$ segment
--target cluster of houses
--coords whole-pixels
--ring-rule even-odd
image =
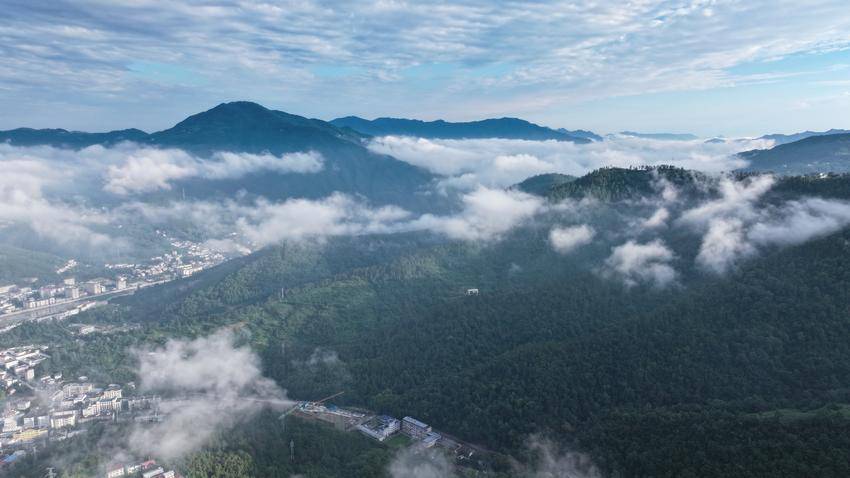
[[[40,346],[28,345],[0,350],[0,365],[2,368],[0,371],[0,382],[6,395],[11,395],[15,393],[15,387],[23,382],[35,379],[36,366],[50,357],[46,354],[47,346]]]

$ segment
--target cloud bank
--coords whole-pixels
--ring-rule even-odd
[[[193,178],[214,180],[221,179],[236,179],[255,172],[264,171],[283,173],[315,173],[323,168],[323,157],[317,152],[304,152],[285,154],[279,157],[267,153],[258,155],[246,153],[220,152],[214,153],[210,159],[199,159],[182,150],[174,149],[136,148],[125,145],[119,153],[125,158],[119,163],[109,166],[106,173],[104,189],[115,194],[124,195],[171,188],[171,181]]]
[[[74,176],[70,169],[57,167],[52,163],[41,159],[37,154],[27,151],[22,154],[16,149],[0,143],[0,227],[10,224],[19,224],[28,227],[37,234],[56,243],[76,248],[99,248],[109,243],[109,236],[97,231],[98,226],[108,223],[108,218],[103,212],[86,207],[70,204],[51,197],[47,192],[52,188],[59,188],[73,180]]]
[[[608,166],[627,167],[665,164],[709,172],[729,171],[743,167],[748,163],[734,155],[739,151],[767,147],[773,142],[764,140],[747,140],[718,143],[707,143],[701,140],[687,141],[665,141],[624,136],[613,136],[601,142],[582,144],[554,141],[536,141],[496,139],[443,140],[396,136],[374,138],[368,147],[374,151],[392,156],[446,177],[440,184],[442,188],[468,190],[483,185],[489,187],[507,187],[534,175],[546,173],[558,173],[580,176],[598,168]]]
[[[169,340],[164,347],[136,352],[139,361],[138,374],[141,392],[166,394],[160,409],[165,413],[163,421],[149,425],[137,425],[129,437],[130,448],[138,456],[154,456],[166,460],[176,459],[201,448],[213,434],[249,418],[265,407],[287,407],[293,404],[273,381],[262,376],[259,357],[248,348],[236,346],[231,331],[223,330],[212,335],[191,340]]]

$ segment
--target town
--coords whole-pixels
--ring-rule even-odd
[[[171,238],[163,230],[156,233],[169,241],[171,248],[169,252],[151,258],[143,263],[111,263],[103,265],[103,274],[110,277],[94,277],[80,282],[70,273],[80,266],[74,258],[56,270],[56,274],[64,278],[58,283],[40,284],[38,278],[29,278],[17,283],[0,285],[0,320],[3,326],[11,327],[23,320],[33,320],[64,319],[101,304],[114,297],[133,293],[139,289],[186,277],[224,262],[228,257],[199,243]]]
[[[26,345],[0,350],[0,385],[5,396],[0,435],[0,468],[11,465],[25,455],[51,443],[65,440],[85,431],[86,424],[97,421],[117,421],[119,414],[136,421],[144,421],[157,414],[161,398],[157,396],[140,396],[134,394],[135,386],[132,382],[122,386],[113,383],[100,388],[83,377],[66,382],[59,373],[37,376],[38,365],[49,358],[47,346]],[[138,463],[121,463],[109,465],[106,474],[110,478],[140,474],[145,478],[174,478],[178,476],[175,472],[166,470],[151,460]]]

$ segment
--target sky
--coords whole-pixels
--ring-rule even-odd
[[[181,2],[150,0],[4,0],[0,20],[0,129],[28,126],[100,131],[136,127],[151,131],[167,128],[187,116],[226,101],[251,100],[272,108],[324,120],[352,114],[368,118],[385,116],[462,121],[511,115],[549,126],[600,131],[690,132],[703,136],[742,136],[850,127],[850,11],[845,0],[742,0],[531,2],[473,0],[412,2],[390,0],[261,2],[251,1]]]

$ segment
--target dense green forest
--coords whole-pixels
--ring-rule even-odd
[[[645,284],[629,287],[598,272],[612,245],[604,236],[573,255],[557,255],[546,241],[551,217],[517,229],[496,243],[445,243],[422,235],[372,236],[334,239],[320,245],[281,245],[226,264],[195,277],[139,293],[80,317],[86,321],[140,324],[139,333],[75,338],[64,324],[25,324],[1,336],[0,343],[41,342],[54,344],[49,367],[102,380],[133,380],[134,364],[129,349],[142,343],[161,343],[168,337],[205,335],[225,325],[235,326],[262,358],[264,372],[297,398],[316,399],[344,389],[340,402],[398,416],[413,415],[445,431],[527,461],[529,436],[543,434],[571,450],[586,452],[610,476],[848,476],[850,456],[850,262],[850,230],[845,229],[792,247],[768,247],[722,276],[701,271],[692,263],[700,238],[673,226],[662,233],[674,252],[679,282],[664,289]],[[308,446],[298,467],[281,461],[281,432],[266,420],[213,444],[183,465],[203,476],[381,476],[391,453],[351,435],[326,433],[309,424],[297,425],[336,452],[312,456]],[[594,209],[596,229],[617,231],[636,215],[644,216],[656,206],[633,199],[656,193],[659,176],[687,191],[684,197],[712,197],[716,192],[698,186],[699,176],[672,167],[655,170],[601,170],[592,177],[554,184],[548,195],[554,200],[592,195],[606,201]],[[850,190],[850,176],[782,179],[763,200],[769,202],[813,196],[845,198]],[[338,360],[311,362],[316,351],[333,351]],[[278,448],[267,452],[256,443],[268,441]],[[481,289],[478,296],[464,295],[470,286]],[[210,474],[209,469],[233,470],[232,474]]]

